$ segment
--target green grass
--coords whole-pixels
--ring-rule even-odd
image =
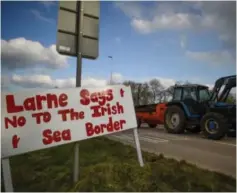
[[[112,141],[104,137],[100,137],[80,142],[80,180],[75,184],[72,183],[73,149],[73,144],[64,145],[14,157],[10,160],[12,168],[12,175],[14,186],[14,190],[23,192],[30,191],[84,191],[118,191],[122,192],[137,191],[190,191],[236,191],[236,180],[230,177],[218,173],[200,169],[193,165],[188,164],[184,161],[179,162],[172,159],[166,159],[162,155],[158,156],[148,153],[143,152],[145,165],[142,169],[137,162],[136,150],[130,146],[126,146],[118,142]]]

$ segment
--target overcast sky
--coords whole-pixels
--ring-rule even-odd
[[[109,80],[111,69],[114,73],[113,79],[118,82],[125,80],[145,81],[154,78],[159,78],[164,85],[168,87],[176,81],[183,81],[188,80],[192,82],[212,85],[218,77],[236,74],[236,49],[236,1],[228,2],[224,1],[208,2],[201,1],[195,2],[161,2],[101,2],[100,39],[100,54],[98,60],[91,60],[83,59],[83,76],[82,85],[87,86],[105,86]],[[57,23],[58,2],[22,2],[2,1],[2,35],[1,39],[2,49],[2,88],[7,89],[32,88],[75,87],[76,58],[59,55],[55,50]],[[114,56],[112,60],[107,56]]]

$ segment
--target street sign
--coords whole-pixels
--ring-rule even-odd
[[[99,24],[100,6],[100,2],[98,1],[60,1],[59,4],[58,19],[57,40],[56,49],[60,54],[64,55],[73,56],[77,57],[76,82],[76,87],[81,87],[81,76],[82,62],[82,58],[92,59],[96,59],[99,54]],[[74,150],[74,182],[77,182],[78,178],[79,162],[79,144],[76,142]]]
[[[87,88],[83,87],[79,88],[42,90],[26,91],[17,92],[13,93],[3,92],[1,99],[2,109],[1,123],[2,163],[4,187],[6,192],[13,192],[13,187],[9,157],[33,151],[52,147],[101,136],[126,130],[133,129],[134,137],[138,159],[140,166],[144,166],[138,134],[137,128],[137,123],[133,101],[132,97],[131,88],[124,85],[117,85],[112,87],[110,86],[102,88]],[[79,167],[78,162],[79,154],[75,154],[74,171],[74,182],[78,181],[78,175]],[[77,152],[79,147],[76,142]]]
[[[74,56],[76,57],[79,53],[79,48],[83,58],[92,59],[96,59],[99,54],[99,27],[100,5],[100,1],[60,1],[59,4],[58,22],[57,37],[57,43],[56,48],[59,53],[63,55]],[[81,42],[77,40],[81,38]]]
[[[112,86],[114,87],[92,88],[79,88],[42,90],[36,91],[24,91],[13,93],[2,93],[2,106],[1,127],[2,157],[4,158],[29,152],[65,144],[100,136],[135,128],[137,127],[136,117],[130,88],[123,85]]]

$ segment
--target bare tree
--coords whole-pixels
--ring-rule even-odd
[[[171,99],[172,98],[174,90],[174,86],[174,85],[167,88],[162,91],[162,100],[163,98],[162,102],[168,102],[170,98]]]
[[[158,79],[153,79],[149,81],[150,88],[152,92],[153,96],[153,103],[160,102],[161,102],[162,96],[162,91],[164,90],[164,86],[162,85]]]
[[[132,81],[124,81],[123,84],[127,86],[130,86],[131,88],[134,104],[135,106],[140,105],[144,105],[152,103],[151,99],[152,97],[152,96],[149,85],[148,83],[139,83]]]
[[[146,82],[142,84],[140,84],[140,94],[139,103],[140,105],[144,105],[153,103],[153,95],[150,88],[149,84]]]
[[[123,84],[127,86],[130,86],[131,88],[132,95],[135,107],[136,106],[140,104],[141,86],[141,84],[133,81],[124,81]]]
[[[137,105],[137,87],[136,82],[132,81],[124,81],[123,84],[127,86],[130,86],[131,88],[132,95],[133,99],[135,105]]]

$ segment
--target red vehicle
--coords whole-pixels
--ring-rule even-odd
[[[148,124],[150,128],[154,128],[159,124],[164,124],[164,114],[167,107],[166,106],[167,103],[157,103],[159,104],[144,105],[135,107],[135,109],[137,120],[138,128],[140,127],[142,123],[146,123]]]

